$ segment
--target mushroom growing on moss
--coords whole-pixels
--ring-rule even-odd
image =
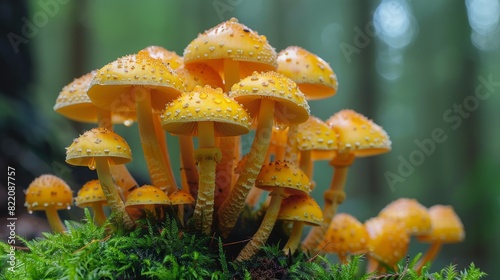
[[[193,218],[197,227],[202,229],[202,233],[209,234],[211,230],[213,220],[216,164],[220,159],[221,155],[220,149],[215,146],[215,137],[224,136],[234,136],[248,133],[250,126],[250,117],[244,108],[224,93],[220,88],[214,89],[207,85],[206,87],[197,86],[193,91],[184,93],[177,99],[167,105],[161,117],[162,128],[171,133],[198,137],[198,148],[195,152],[195,158],[198,163],[199,185],[197,198]]]
[[[77,196],[75,199],[75,205],[82,208],[89,207],[91,208],[94,214],[94,220],[97,225],[103,225],[106,220],[106,216],[102,208],[107,205],[107,201],[101,186],[99,180],[91,180],[84,184],[78,192]]]
[[[125,206],[127,208],[134,208],[140,210],[142,213],[142,217],[148,217],[149,214],[154,218],[159,220],[163,218],[164,212],[162,208],[170,204],[170,200],[167,194],[158,188],[154,186],[148,185],[143,185],[132,192],[127,199]]]
[[[66,149],[66,162],[72,165],[79,166],[86,166],[93,170],[97,170],[98,177],[103,191],[109,206],[117,221],[123,222],[125,228],[132,228],[134,224],[130,217],[126,212],[124,208],[124,204],[118,192],[110,172],[109,166],[112,165],[129,163],[132,159],[132,156],[130,148],[125,140],[117,134],[104,128],[93,128],[74,140],[72,144]]]
[[[66,229],[61,220],[57,212],[58,210],[65,209],[70,209],[73,201],[72,190],[62,179],[53,175],[47,174],[38,177],[33,180],[26,191],[25,205],[27,208],[30,214],[34,211],[45,211],[49,223],[53,231],[60,233],[64,232]]]
[[[259,228],[250,241],[239,254],[237,258],[240,261],[249,259],[259,250],[260,250],[267,240],[273,228],[278,216],[282,200],[286,197],[292,195],[302,195],[310,193],[310,181],[302,170],[297,166],[285,161],[276,161],[262,167],[256,179],[255,187],[270,191],[270,195],[271,199],[263,219]]]

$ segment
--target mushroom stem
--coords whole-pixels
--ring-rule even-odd
[[[97,106],[95,106],[96,112],[97,112],[98,126],[112,131],[113,130],[112,125],[111,115],[111,111],[107,110]]]
[[[165,191],[172,192],[177,189],[175,182],[170,176],[169,167],[166,163],[159,145],[157,138],[153,117],[151,105],[151,100],[149,91],[145,87],[136,86],[134,89],[136,104],[137,119],[138,123],[142,147],[143,149],[144,155],[150,176],[153,185]]]
[[[250,150],[248,159],[242,172],[239,176],[228,197],[220,207],[218,213],[218,221],[222,236],[227,237],[234,226],[241,212],[244,207],[246,198],[256,179],[264,162],[266,153],[271,139],[271,135],[274,118],[274,101],[267,99],[262,99],[258,119],[258,123],[254,139]]]
[[[134,223],[128,214],[125,210],[125,207],[123,202],[119,195],[112,178],[109,167],[108,160],[105,158],[95,157],[95,165],[100,183],[104,194],[110,208],[112,212],[116,216],[112,217],[117,221],[121,218],[125,228],[129,229],[133,227]]]
[[[162,129],[160,121],[158,115],[153,115],[152,118],[154,126],[155,132],[156,137],[160,148],[164,163],[165,163],[166,167],[167,176],[170,183],[170,188],[168,189],[168,193],[171,193],[177,190],[177,186],[175,178],[171,164],[170,157],[168,152],[166,134],[164,130]]]
[[[441,248],[443,243],[441,242],[433,242],[426,253],[424,255],[417,264],[415,268],[415,269],[419,275],[424,265],[429,262],[433,261],[439,252]]]
[[[305,173],[308,177],[308,178],[312,180],[313,176],[313,164],[311,156],[311,150],[300,151],[300,161],[299,165],[300,167]]]
[[[323,209],[323,221],[321,226],[315,227],[309,232],[302,245],[306,250],[314,251],[323,239],[336,212],[339,204],[341,204],[345,198],[345,194],[344,190],[349,167],[354,160],[354,156],[351,154],[339,154],[329,163],[335,168],[334,177],[333,175],[329,190],[325,191],[325,196],[324,194],[325,201]]]
[[[297,249],[300,242],[302,233],[305,223],[302,221],[295,221],[293,224],[292,230],[288,240],[283,249],[284,253],[287,254],[293,254],[296,250]]]
[[[217,174],[216,178],[219,191],[218,196],[222,196],[216,200],[223,202],[227,197],[231,189],[231,187],[234,181],[234,170],[236,163],[238,160],[238,152],[240,149],[240,136],[232,136],[230,137],[221,137],[219,141],[219,145],[222,154],[221,159],[217,166]],[[232,86],[240,80],[239,66],[239,61],[231,59],[224,59],[224,89],[225,93],[229,93]],[[217,205],[218,208],[221,205]]]
[[[101,202],[94,202],[89,206],[91,207],[94,214],[94,221],[96,225],[101,226],[104,224],[107,218],[103,210],[103,208]]]
[[[199,179],[198,172],[194,158],[194,148],[192,138],[192,136],[179,135],[179,142],[181,159],[182,167],[182,172],[185,177],[187,186],[182,185],[182,189],[190,193],[191,195],[196,196],[198,191],[198,185]]]
[[[242,250],[236,259],[236,261],[241,261],[250,259],[256,253],[263,247],[267,240],[276,222],[280,207],[283,199],[285,195],[283,187],[276,187],[270,194],[271,200],[264,217],[259,228],[252,238]]]
[[[49,224],[54,232],[58,233],[62,233],[67,230],[66,229],[66,228],[62,222],[55,207],[47,207],[45,210],[46,214]]]
[[[373,273],[377,271],[379,267],[379,261],[373,257],[369,256],[368,257],[368,263],[366,269],[366,273]]]
[[[285,148],[284,159],[288,161],[293,163],[296,164],[298,163],[298,157],[299,151],[297,145],[296,136],[298,132],[298,125],[293,125],[289,127],[289,128],[287,136],[287,143]]]
[[[196,153],[196,157],[199,164],[199,185],[198,194],[194,211],[193,218],[197,227],[201,229],[204,234],[210,234],[213,220],[214,203],[215,181],[216,163],[220,158],[220,152],[219,148],[215,147],[214,126],[214,122],[198,122],[199,147]]]

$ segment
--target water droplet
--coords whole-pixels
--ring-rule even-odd
[[[95,164],[93,162],[88,164],[88,168],[91,170],[95,170],[96,168]]]
[[[128,127],[132,126],[133,122],[133,120],[129,119],[130,120],[125,120],[123,123],[124,126]]]
[[[65,208],[68,210],[72,209],[71,208],[71,206],[69,205]]]
[[[28,211],[29,214],[33,214],[33,211],[31,210]]]

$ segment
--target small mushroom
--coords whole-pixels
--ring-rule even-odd
[[[286,161],[276,161],[263,166],[256,179],[255,187],[270,191],[270,195],[271,199],[263,219],[259,228],[252,238],[239,254],[236,260],[240,261],[249,259],[265,244],[273,228],[278,216],[282,200],[286,197],[292,195],[302,195],[310,193],[310,181],[300,168]]]
[[[134,224],[130,217],[124,209],[124,204],[113,181],[109,166],[128,163],[132,160],[132,156],[130,148],[125,140],[117,134],[104,128],[93,128],[74,140],[72,144],[66,149],[66,162],[72,165],[79,166],[87,166],[92,170],[96,170],[103,191],[111,211],[115,214],[115,219],[122,219],[123,223],[126,228],[132,228]]]
[[[77,196],[75,199],[75,205],[82,208],[89,207],[91,208],[94,214],[94,220],[97,225],[103,225],[106,220],[106,216],[102,208],[107,205],[107,201],[101,186],[99,180],[91,180],[84,184],[78,192]]]
[[[305,225],[314,226],[320,226],[323,219],[323,215],[320,207],[317,203],[311,196],[303,194],[298,195],[292,195],[286,198],[282,201],[277,220],[291,221],[293,224],[292,230],[287,243],[284,245],[283,250],[285,254],[291,253],[292,255],[296,250],[300,242],[303,229]]]
[[[405,198],[399,198],[386,206],[381,210],[378,216],[393,219],[402,223],[403,223],[409,234],[412,235],[418,236],[426,234],[430,232],[432,228],[431,219],[427,208],[420,204],[417,200],[413,199]]]
[[[394,220],[381,217],[375,217],[366,221],[364,224],[369,236],[368,245],[368,258],[369,262],[367,268],[367,272],[370,273],[379,270],[379,263],[381,262],[395,269],[396,271],[396,265],[405,255],[408,249],[410,237],[404,225],[400,222]]]
[[[416,266],[416,270],[420,272],[423,266],[427,263],[433,261],[438,254],[443,244],[462,242],[465,238],[465,233],[463,225],[459,217],[454,210],[452,206],[446,205],[434,205],[428,209],[432,226],[432,228],[428,233],[418,236],[417,239],[421,242],[426,242],[431,244],[427,252],[423,256]]]
[[[25,205],[27,208],[30,214],[34,211],[45,211],[49,223],[53,231],[60,233],[64,232],[66,229],[59,216],[57,211],[63,209],[69,209],[73,201],[72,191],[68,185],[60,178],[50,174],[46,174],[38,177],[33,180],[26,191]]]
[[[367,230],[361,222],[352,215],[345,213],[337,213],[331,222],[324,238],[318,246],[318,250],[328,253],[336,253],[341,261],[343,263],[347,263],[347,257],[350,255],[367,253],[368,249],[367,245],[369,239]]]
[[[169,195],[170,203],[171,205],[176,206],[177,204],[177,215],[178,219],[182,226],[186,225],[185,224],[184,217],[184,205],[190,205],[195,203],[195,199],[194,198],[191,194],[187,192],[182,190],[179,190]]]
[[[160,189],[154,186],[148,185],[144,185],[132,191],[127,200],[124,207],[129,208],[133,208],[142,211],[142,217],[148,217],[149,214],[154,218],[159,220],[163,218],[164,212],[162,208],[170,204],[170,200],[167,194],[166,194]]]

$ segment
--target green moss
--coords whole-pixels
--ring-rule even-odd
[[[356,256],[346,265],[332,263],[321,256],[310,257],[300,251],[293,256],[285,256],[277,244],[266,246],[252,259],[244,262],[236,263],[227,258],[232,248],[217,238],[203,236],[178,227],[176,222],[172,220],[154,224],[146,221],[131,233],[119,229],[110,234],[109,225],[98,227],[93,224],[90,214],[86,211],[86,219],[81,222],[67,222],[68,231],[63,234],[53,234],[45,233],[43,238],[28,241],[24,240],[27,249],[15,251],[17,264],[14,271],[9,270],[8,258],[7,254],[2,254],[2,271],[0,275],[2,279],[175,279],[358,279],[479,279],[486,275],[472,264],[469,268],[461,272],[457,271],[455,266],[450,266],[436,273],[430,273],[424,270],[421,276],[411,269],[417,258],[399,267],[399,272],[376,276],[362,274],[362,257]],[[9,252],[10,245],[1,242],[1,251]]]

